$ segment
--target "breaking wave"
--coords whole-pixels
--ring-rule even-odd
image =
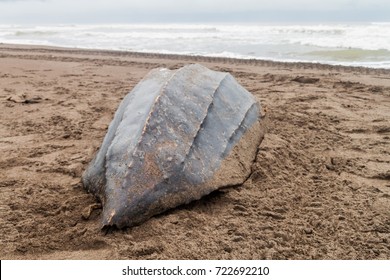
[[[267,24],[111,24],[89,25],[54,25],[38,26],[0,25],[0,42],[84,48],[164,53],[265,59],[281,61],[292,61],[317,62],[330,64],[353,65],[379,68],[390,68],[390,23],[367,23],[365,24],[323,24],[309,25],[287,24],[283,25]]]

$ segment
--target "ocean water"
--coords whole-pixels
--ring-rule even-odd
[[[390,69],[390,22],[386,23],[334,24],[189,24],[116,24],[82,25],[50,25],[34,26],[12,25],[0,25],[0,42],[68,47],[162,53],[242,58],[294,62],[314,62],[337,65],[359,66]]]

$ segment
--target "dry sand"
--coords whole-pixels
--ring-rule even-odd
[[[2,45],[0,49],[0,255],[1,259],[269,259],[390,259],[390,71],[305,64],[294,64],[164,55],[78,50],[25,46]],[[258,153],[251,177],[243,185],[215,192],[200,200],[160,215],[139,226],[123,230],[101,231],[99,221],[101,209],[94,209],[96,201],[92,195],[86,193],[80,182],[82,172],[98,148],[120,101],[149,70],[156,67],[176,68],[191,62],[197,62],[216,70],[228,71],[267,108],[268,131]]]

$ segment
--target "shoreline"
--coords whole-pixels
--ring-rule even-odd
[[[113,50],[99,49],[77,48],[59,47],[55,46],[37,45],[15,44],[0,43],[0,51],[6,51],[11,52],[16,51],[26,50],[30,52],[40,53],[51,52],[60,54],[64,53],[98,55],[107,56],[137,58],[162,59],[185,61],[218,63],[231,64],[243,64],[257,66],[270,67],[268,66],[301,69],[314,69],[332,71],[355,72],[370,74],[390,74],[390,69],[382,68],[373,68],[361,66],[351,66],[337,65],[314,62],[287,62],[270,60],[254,59],[248,59],[224,57],[203,56],[197,55],[166,54],[160,53],[138,52],[131,51]]]
[[[261,61],[245,61],[232,59],[72,49],[0,44],[0,150],[2,154],[0,163],[0,259],[385,259],[390,260],[390,169],[390,76],[387,70],[369,69]],[[102,233],[100,226],[101,212],[94,197],[86,192],[81,183],[81,175],[100,146],[119,103],[151,69],[161,67],[176,69],[188,63],[199,63],[211,69],[228,72],[245,88],[250,92],[267,112],[267,132],[258,150],[250,177],[244,184],[217,191],[201,199],[165,212],[136,227]]]

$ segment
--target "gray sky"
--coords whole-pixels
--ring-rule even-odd
[[[390,0],[384,0],[127,0],[0,0],[0,23],[111,23],[154,22],[225,22],[234,21],[238,22],[249,21],[262,22],[260,21],[272,22],[317,21],[321,22],[334,21],[390,21]]]

